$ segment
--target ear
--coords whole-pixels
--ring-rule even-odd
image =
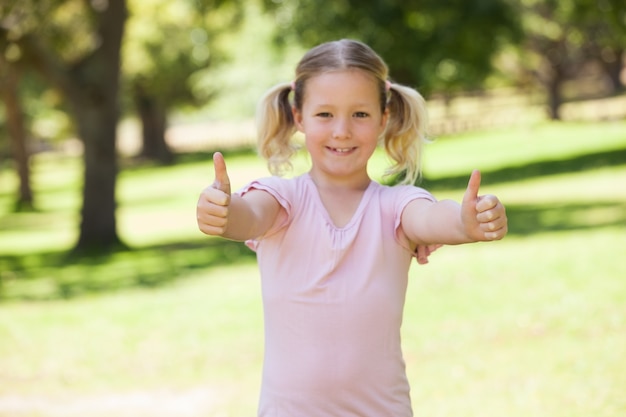
[[[381,123],[380,128],[381,134],[385,129],[389,119],[389,110],[390,109],[386,108],[382,115],[381,119]]]
[[[303,118],[302,115],[301,111],[300,111],[294,106],[292,106],[292,114],[294,121],[294,123],[298,131],[304,133],[304,127],[302,123]]]

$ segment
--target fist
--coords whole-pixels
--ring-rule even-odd
[[[506,234],[508,230],[508,222],[504,206],[495,195],[487,195],[479,196],[478,193],[480,187],[481,177],[480,172],[476,170],[472,172],[461,206],[461,218],[464,230],[471,241],[489,241],[502,239]]]
[[[204,189],[199,197],[197,205],[197,221],[199,229],[204,233],[210,235],[223,235],[226,230],[228,222],[229,208],[231,197],[230,181],[227,172],[224,158],[221,153],[217,152],[213,155],[214,167],[214,180],[213,184]]]

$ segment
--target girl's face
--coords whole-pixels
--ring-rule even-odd
[[[314,179],[357,184],[370,182],[367,173],[367,163],[377,146],[379,138],[385,128],[388,116],[387,111],[381,112],[378,83],[371,75],[359,70],[344,70],[320,74],[307,80],[304,89],[304,97],[301,110],[293,109],[296,126],[305,136],[305,142],[312,159],[311,175]]]

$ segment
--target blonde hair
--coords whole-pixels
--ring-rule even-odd
[[[426,132],[427,120],[424,99],[415,89],[388,81],[388,68],[384,61],[368,46],[358,41],[344,39],[322,44],[308,51],[296,67],[296,77],[294,83],[281,83],[271,88],[260,101],[257,110],[257,129],[259,153],[266,159],[271,173],[275,175],[281,175],[291,168],[290,160],[298,149],[292,138],[296,130],[292,112],[292,106],[301,111],[305,93],[305,87],[308,79],[325,72],[349,69],[359,69],[372,76],[379,83],[381,113],[389,109],[389,116],[386,128],[382,135],[382,143],[387,154],[394,162],[385,175],[403,175],[402,183],[414,183],[420,175],[422,146],[426,141]],[[290,101],[290,94],[293,90],[293,96]]]

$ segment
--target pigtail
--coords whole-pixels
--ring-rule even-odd
[[[271,88],[259,102],[256,115],[257,135],[259,154],[267,160],[270,172],[274,175],[281,175],[291,169],[290,159],[298,149],[290,140],[296,131],[289,98],[291,83],[281,83]]]
[[[421,175],[421,158],[423,145],[426,141],[427,115],[424,99],[415,89],[397,84],[390,84],[388,105],[389,117],[383,137],[383,142],[386,152],[395,163],[388,171],[388,175],[396,175],[403,174],[402,184],[414,184]]]

